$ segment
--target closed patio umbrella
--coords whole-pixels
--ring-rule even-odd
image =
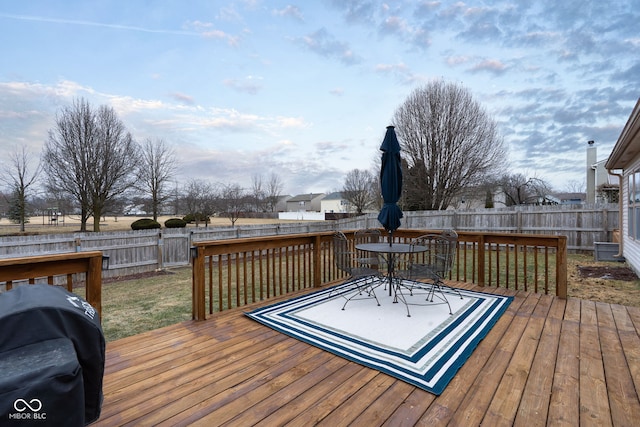
[[[402,176],[400,152],[400,146],[393,126],[388,126],[385,136],[380,149],[383,153],[380,175],[381,191],[384,204],[378,216],[378,220],[389,233],[389,243],[392,244],[392,239],[393,233],[401,224],[400,220],[403,216],[402,210],[397,204],[401,195],[402,189]]]

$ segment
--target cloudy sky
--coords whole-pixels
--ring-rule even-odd
[[[584,183],[587,140],[596,140],[599,160],[607,158],[640,94],[640,0],[457,1],[333,0],[299,1],[241,0],[159,1],[0,0],[0,160],[21,144],[39,155],[59,109],[82,97],[95,106],[111,105],[137,140],[161,138],[176,148],[180,163],[180,180],[195,178],[217,183],[238,183],[249,188],[252,175],[278,173],[288,194],[340,190],[346,173],[355,168],[373,170],[385,130],[397,108],[413,90],[436,78],[464,85],[498,123],[508,148],[510,171],[544,179],[561,191],[572,183]]]

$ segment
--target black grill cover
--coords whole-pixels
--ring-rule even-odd
[[[45,425],[58,426],[85,426],[85,400],[82,372],[72,341],[66,338],[59,338],[39,342],[0,353],[0,425],[41,426]]]
[[[75,351],[81,370],[84,387],[84,418],[86,425],[99,419],[102,402],[102,389],[105,355],[105,342],[97,312],[82,298],[59,287],[47,285],[24,285],[0,294],[0,354],[16,354],[10,351],[45,341],[63,338],[70,340]],[[66,408],[56,408],[56,411],[66,412],[70,415],[73,411],[77,411],[79,402],[68,398]],[[25,387],[23,383],[14,385],[17,390]],[[0,414],[2,418],[7,414]]]

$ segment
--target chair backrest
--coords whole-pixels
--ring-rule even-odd
[[[442,231],[441,236],[448,239],[448,240],[457,242],[458,238],[458,235],[454,230],[450,229],[446,229]]]
[[[349,249],[348,241],[344,233],[338,231],[333,234],[333,243],[334,263],[338,269],[347,273],[351,275],[352,265],[352,255]]]
[[[458,234],[453,230],[449,229],[445,229],[441,234],[442,237],[448,239],[450,242],[449,267],[448,265],[447,273],[451,270],[455,257],[458,244]]]
[[[412,246],[422,246],[427,248],[427,251],[421,252],[412,250],[411,257],[410,266],[414,271],[419,272],[422,270],[428,271],[442,278],[451,270],[453,260],[452,253],[452,247],[455,248],[455,244],[451,242],[451,240],[440,234],[429,234],[416,238],[411,242]]]
[[[357,230],[354,234],[354,245],[372,243],[380,243],[382,234],[379,229],[367,228],[369,229],[363,229]],[[356,254],[357,260],[369,265],[380,265],[380,258],[378,254],[368,253],[364,251],[356,249]]]
[[[378,229],[359,229],[354,234],[354,240],[356,244],[367,243],[379,243],[381,239],[381,231]]]

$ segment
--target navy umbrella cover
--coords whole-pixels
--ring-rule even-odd
[[[381,191],[384,204],[378,216],[378,220],[391,235],[401,224],[400,220],[403,216],[402,210],[397,204],[400,198],[402,191],[402,176],[400,150],[400,146],[393,126],[388,126],[385,136],[380,149],[383,153],[380,175]]]

